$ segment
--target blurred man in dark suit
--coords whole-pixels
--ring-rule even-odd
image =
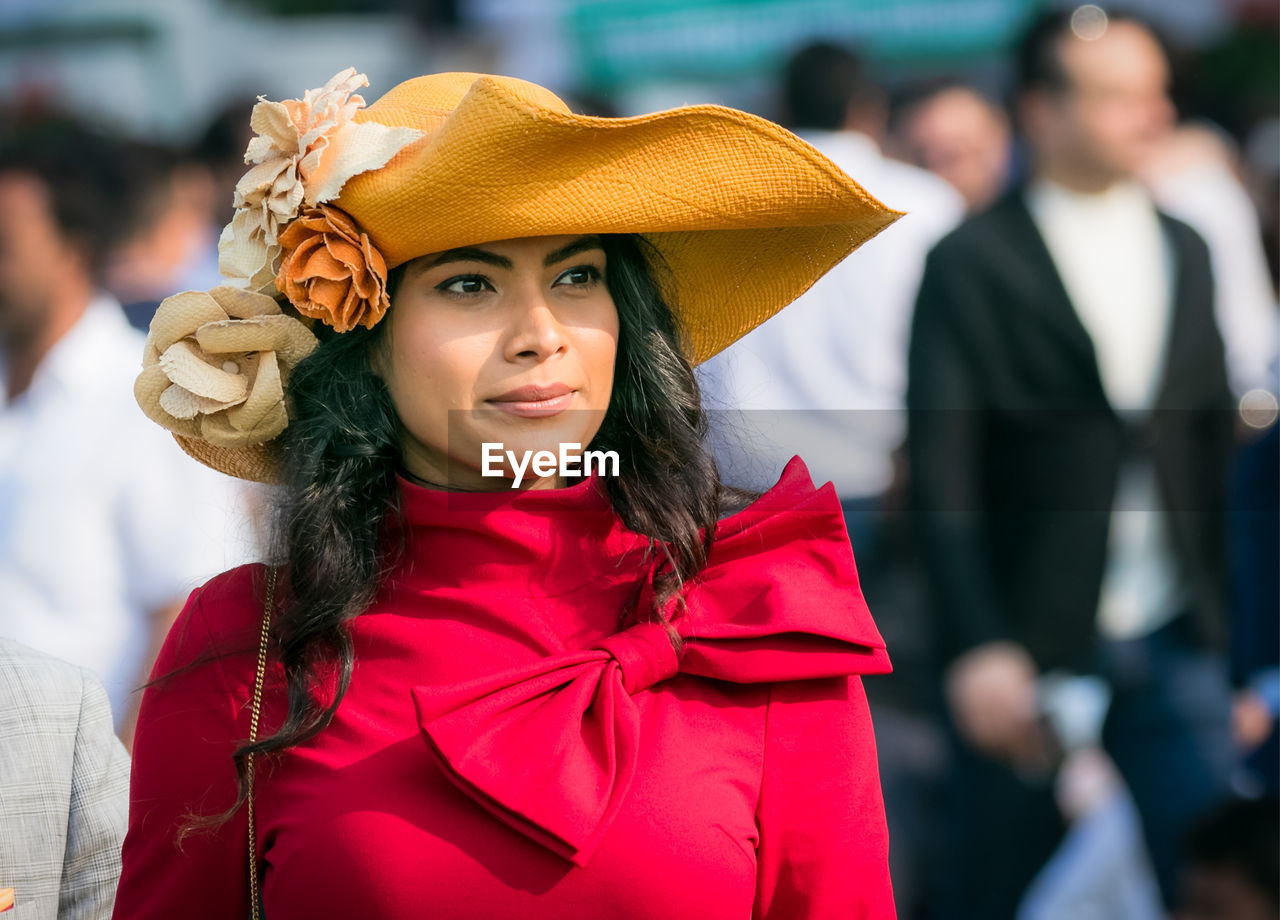
[[[956,736],[954,875],[947,916],[1012,917],[1022,892],[1060,840],[1064,823],[1053,797],[1054,746],[1039,717],[1038,679],[1048,672],[1102,675],[1112,698],[1099,736],[1134,795],[1163,895],[1169,900],[1176,876],[1176,846],[1189,822],[1223,793],[1232,764],[1226,674],[1221,655],[1225,600],[1224,511],[1233,404],[1213,308],[1213,284],[1206,245],[1190,228],[1158,212],[1134,176],[1172,122],[1166,57],[1154,35],[1139,22],[1090,7],[1046,14],[1032,26],[1020,48],[1018,113],[1032,162],[1029,179],[939,243],[929,258],[916,307],[909,363],[909,450],[914,492],[948,658],[946,697]]]

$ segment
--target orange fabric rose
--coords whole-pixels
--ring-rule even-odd
[[[389,306],[386,284],[387,269],[385,260],[349,215],[339,209],[322,204],[305,210],[279,235],[283,255],[276,279],[277,286],[302,314],[319,319],[341,333],[360,325],[371,328],[382,318]]]

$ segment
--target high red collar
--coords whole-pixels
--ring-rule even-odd
[[[831,483],[815,489],[800,458],[790,460],[778,483],[741,512],[719,521],[707,565],[684,588],[685,609],[672,611],[671,622],[685,643],[677,654],[662,625],[644,621],[652,587],[640,587],[638,625],[515,669],[458,684],[416,687],[413,692],[422,734],[447,775],[461,790],[501,820],[580,866],[586,863],[607,830],[631,782],[640,714],[631,696],[661,690],[663,682],[679,673],[744,683],[784,681],[890,671],[886,650],[861,593],[840,505]],[[563,595],[607,574],[640,582],[652,576],[652,561],[641,565],[645,540],[624,528],[610,507],[601,482],[593,477],[563,489],[496,493],[450,493],[401,482],[402,507],[412,558],[431,559],[408,577],[416,591],[472,587],[476,605],[488,603],[495,585],[512,586],[533,596]],[[556,758],[530,757],[526,739],[543,737]]]
[[[428,560],[430,565],[417,565],[413,580],[415,588],[451,587],[490,590],[508,584],[531,596],[557,596],[586,585],[606,571],[616,571],[625,555],[634,549],[638,560],[647,541],[626,529],[613,510],[601,479],[595,474],[569,486],[555,489],[454,492],[425,488],[400,477],[401,522],[406,534],[408,560]],[[632,566],[639,575],[638,561]]]
[[[486,515],[490,514],[507,515],[520,512],[541,513],[554,510],[573,511],[594,511],[609,510],[609,503],[600,474],[593,473],[566,487],[546,489],[514,489],[506,488],[488,491],[455,491],[432,488],[415,483],[403,475],[397,476],[401,491],[404,513],[416,522],[429,526],[446,520],[456,514]]]

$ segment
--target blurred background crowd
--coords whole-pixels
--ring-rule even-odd
[[[414,74],[448,70],[507,73],[551,87],[580,112],[616,116],[713,101],[756,112],[794,129],[886,204],[908,213],[778,316],[699,369],[719,460],[731,481],[767,489],[794,452],[840,493],[865,593],[895,663],[895,674],[869,681],[902,918],[1275,918],[1279,909],[1280,519],[1277,515],[1277,281],[1280,222],[1280,8],[1271,0],[1138,0],[1113,7],[1020,0],[5,0],[0,19],[0,635],[92,669],[105,684],[125,744],[151,661],[188,592],[211,574],[261,555],[264,493],[199,466],[135,407],[131,392],[151,314],[167,294],[217,285],[217,243],[243,163],[255,97],[292,98],[349,65],[369,76],[368,100]]]

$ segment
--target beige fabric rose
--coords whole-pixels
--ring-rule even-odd
[[[144,351],[143,370],[134,383],[135,399],[149,418],[182,437],[198,438],[220,447],[239,447],[267,442],[281,433],[288,424],[283,388],[290,370],[317,347],[317,340],[302,321],[283,314],[273,297],[221,285],[208,292],[186,292],[164,299],[153,318]]]
[[[280,230],[296,217],[302,205],[312,206],[336,198],[347,180],[357,174],[384,166],[402,148],[424,135],[420,131],[368,122],[357,123],[352,118],[366,103],[354,90],[369,84],[366,76],[349,67],[330,79],[322,88],[305,91],[303,98],[275,102],[260,98],[251,115],[251,126],[256,133],[245,153],[245,163],[253,165],[236,185],[234,200],[236,213],[219,240],[219,269],[232,285],[263,293],[275,293],[274,280],[278,267]]]

